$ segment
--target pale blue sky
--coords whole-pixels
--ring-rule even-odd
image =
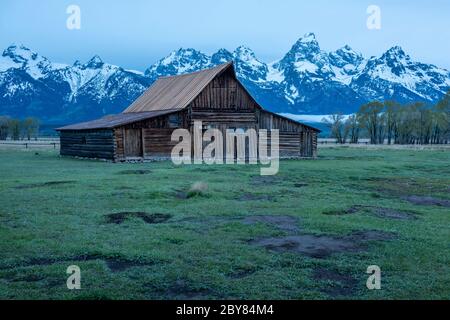
[[[326,50],[334,50],[347,44],[367,56],[379,55],[394,45],[400,45],[415,59],[450,69],[450,0],[421,1],[417,0],[343,0],[339,1],[321,0],[308,1],[294,0],[193,0],[189,1],[175,0],[25,0],[0,0],[0,51],[12,43],[23,44],[56,62],[72,63],[77,59],[86,60],[98,53],[105,61],[129,68],[143,70],[173,50],[182,47],[190,47],[211,53],[222,47],[233,51],[238,45],[246,45],[253,49],[259,58],[267,62],[277,59],[287,52],[297,39],[307,32],[314,32],[322,48]],[[367,15],[366,10],[371,3],[380,6],[382,15],[382,29],[378,31],[368,30],[366,26]],[[70,31],[66,27],[66,7],[72,3],[81,7],[81,30]]]

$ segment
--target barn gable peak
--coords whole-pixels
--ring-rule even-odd
[[[235,75],[234,67],[232,62],[228,62],[217,66],[216,67],[195,72],[181,75],[164,77],[160,78],[123,112],[126,113],[131,113],[170,110],[181,110],[187,107],[202,91],[212,80],[231,68],[234,75]]]

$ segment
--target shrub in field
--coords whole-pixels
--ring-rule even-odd
[[[187,197],[190,198],[198,196],[205,196],[208,189],[208,185],[205,183],[201,182],[197,182],[192,185],[187,193]]]

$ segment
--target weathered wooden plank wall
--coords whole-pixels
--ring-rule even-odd
[[[113,130],[93,130],[89,131],[62,131],[60,134],[60,139],[61,145],[60,154],[66,156],[76,156],[90,158],[100,158],[113,160],[115,152],[114,135]]]
[[[192,110],[206,110],[215,111],[219,110],[222,112],[232,110],[244,111],[243,110],[253,111],[257,108],[257,104],[251,97],[240,83],[235,79],[232,71],[228,69],[228,71],[217,77],[207,86],[191,104]]]

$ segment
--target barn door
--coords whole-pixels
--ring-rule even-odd
[[[130,158],[141,157],[143,156],[142,135],[142,131],[139,129],[125,129],[124,146],[125,157]]]

